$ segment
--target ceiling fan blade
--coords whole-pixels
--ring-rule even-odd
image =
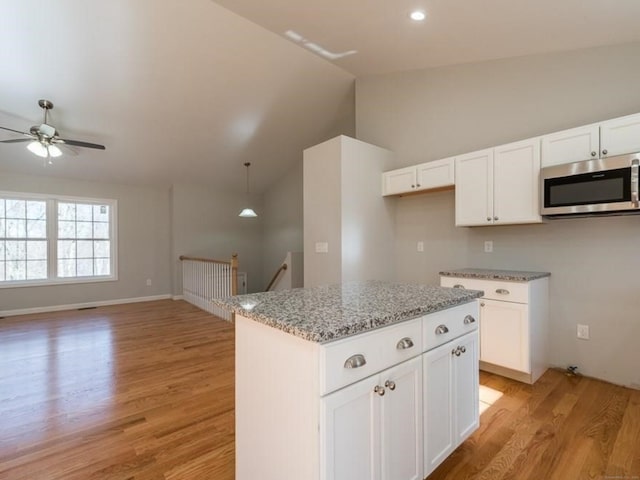
[[[104,150],[106,150],[106,147],[102,145],[86,142],[67,139],[57,138],[56,141],[60,143],[63,143],[69,145],[90,148]]]
[[[12,129],[5,127],[1,127],[0,125],[0,129],[6,130],[9,131],[20,134],[25,135],[32,136],[27,132],[25,132]]]
[[[13,140],[8,140],[0,141],[0,143],[14,143],[29,142],[34,141],[31,139],[11,139]]]

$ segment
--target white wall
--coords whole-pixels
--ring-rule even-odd
[[[640,217],[556,220],[543,225],[471,228],[454,228],[453,193],[446,192],[396,200],[396,254],[398,261],[397,280],[436,283],[438,269],[465,266],[541,270],[551,271],[550,334],[551,358],[554,365],[577,364],[585,374],[640,388],[640,350],[636,347],[640,333],[638,289]],[[399,154],[399,165],[415,164],[640,111],[640,42],[625,45],[502,60],[358,79],[356,87],[356,126],[359,139],[381,145]],[[591,341],[576,340],[576,323],[587,323],[591,328]],[[493,240],[495,253],[483,254],[483,240]],[[415,242],[422,239],[426,242],[424,254],[417,254]]]
[[[267,286],[273,275],[285,259],[287,252],[303,252],[303,176],[302,161],[296,163],[289,172],[270,187],[263,197],[263,210],[262,217],[263,231],[262,235],[263,247],[263,275],[260,285],[263,290]]]
[[[73,196],[116,199],[118,203],[118,280],[111,282],[8,288],[0,288],[0,311],[7,311],[161,295],[167,295],[171,293],[169,256],[170,250],[170,223],[169,218],[170,198],[169,189],[86,182],[40,176],[30,176],[1,173],[0,178],[0,190]],[[152,279],[152,286],[146,286],[146,278]]]
[[[258,218],[242,218],[237,215],[246,206],[247,197],[244,191],[226,191],[194,185],[177,184],[172,187],[171,194],[172,240],[171,267],[174,296],[182,293],[181,265],[179,259],[180,254],[225,260],[230,260],[233,253],[238,253],[240,271],[247,273],[248,292],[262,291],[262,254],[263,250],[261,241],[262,227],[262,198],[257,196],[251,198],[252,206],[258,214]]]

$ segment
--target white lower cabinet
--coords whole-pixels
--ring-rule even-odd
[[[423,355],[423,372],[424,430],[425,434],[424,457],[425,475],[429,475],[446,458],[479,426],[478,396],[479,388],[478,359],[478,332],[475,330],[430,351]]]
[[[322,465],[325,469],[321,478],[328,480],[422,480],[422,369],[420,356],[324,397],[322,401],[321,432]]]
[[[526,373],[531,373],[529,345],[529,331],[528,304],[483,299],[481,303],[480,324],[481,337],[480,360],[486,362]]]

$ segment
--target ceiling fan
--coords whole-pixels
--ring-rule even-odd
[[[0,141],[0,143],[15,143],[30,142],[27,148],[36,155],[50,160],[51,157],[57,157],[63,154],[58,145],[65,145],[105,150],[106,146],[87,142],[68,139],[60,138],[58,131],[51,125],[47,124],[48,111],[54,108],[52,101],[41,99],[38,103],[40,107],[44,110],[44,119],[42,124],[38,126],[32,126],[28,132],[24,132],[9,128],[0,126],[1,129],[20,134],[29,138],[5,140]]]

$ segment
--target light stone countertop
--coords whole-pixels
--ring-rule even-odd
[[[352,282],[343,284],[242,295],[212,300],[214,304],[243,316],[313,342],[325,343],[466,303],[482,296],[483,291],[453,289],[433,286],[402,284],[374,281],[364,282]]]
[[[508,270],[476,269],[478,268],[465,268],[456,270],[444,271],[438,272],[442,276],[460,278],[470,278],[494,280],[499,280],[519,282],[526,282],[550,276],[552,274],[548,272],[512,271]]]

